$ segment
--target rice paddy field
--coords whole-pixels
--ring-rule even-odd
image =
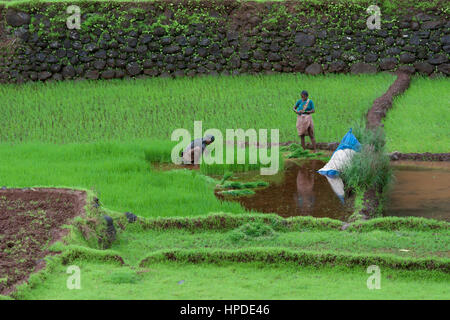
[[[162,78],[113,81],[69,81],[0,86],[0,185],[10,188],[43,187],[62,187],[86,190],[88,194],[87,219],[76,220],[68,237],[49,248],[62,254],[47,260],[48,267],[32,275],[28,283],[22,285],[10,297],[18,299],[446,299],[450,298],[448,264],[448,223],[420,218],[378,218],[342,231],[342,221],[325,218],[299,217],[286,219],[276,216],[246,211],[238,202],[219,201],[214,192],[221,177],[233,172],[261,169],[261,162],[251,166],[201,165],[197,171],[171,165],[171,151],[176,142],[169,140],[174,129],[185,128],[192,132],[194,121],[203,121],[203,129],[279,129],[281,141],[298,140],[295,128],[296,116],[291,110],[301,90],[307,89],[316,106],[314,117],[317,140],[321,142],[339,141],[349,128],[362,122],[373,101],[387,90],[396,77],[389,74],[372,75],[329,75],[325,76],[283,75],[184,78],[170,79]],[[407,108],[413,119],[419,119],[420,111],[409,107],[417,98],[424,105],[445,105],[447,80],[415,78],[405,95],[398,98],[385,123],[390,149],[396,143],[407,151],[414,144],[403,139],[411,126],[396,110]],[[90,223],[106,214],[112,216],[117,225],[117,238],[108,249],[102,248],[82,232],[98,232]],[[67,265],[78,265],[83,271],[82,290],[67,290]],[[381,265],[382,290],[368,290],[366,283],[368,276],[366,269],[371,264]],[[444,143],[429,151],[446,149],[444,131],[439,124],[429,134],[443,137]],[[131,224],[123,216],[126,211],[136,213],[139,222]],[[403,126],[400,137],[390,124],[392,118]],[[91,201],[94,196],[100,198],[100,208],[93,210]],[[422,146],[416,142],[416,152]]]
[[[398,151],[406,153],[419,152],[444,153],[450,151],[450,89],[450,80],[447,78],[431,79],[423,77],[417,77],[412,79],[411,86],[405,93],[394,100],[393,107],[387,114],[384,123],[387,136],[387,146],[390,151]]]
[[[2,116],[0,120],[0,141],[15,143],[31,142],[48,143],[89,143],[103,141],[133,141],[137,139],[169,139],[174,129],[183,128],[193,131],[194,120],[202,121],[203,128],[231,129],[279,129],[281,141],[298,140],[295,128],[296,116],[292,109],[302,90],[308,90],[316,108],[314,119],[316,126],[321,130],[316,130],[317,141],[325,142],[338,141],[356,119],[362,119],[376,97],[384,93],[396,77],[388,74],[354,76],[348,75],[309,76],[305,75],[284,74],[280,75],[167,79],[163,78],[120,81],[33,83],[20,86],[4,85],[0,87],[2,99]]]

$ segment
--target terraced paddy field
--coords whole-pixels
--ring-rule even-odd
[[[123,81],[71,82],[0,86],[2,113],[0,120],[0,185],[7,188],[64,187],[84,190],[87,195],[84,216],[67,222],[70,233],[55,244],[50,240],[42,246],[49,253],[44,270],[33,264],[28,269],[34,272],[26,283],[11,291],[11,281],[0,275],[0,284],[8,283],[7,296],[19,299],[206,299],[214,298],[315,299],[391,299],[449,299],[449,243],[448,222],[419,218],[381,218],[358,222],[346,227],[343,221],[326,218],[298,217],[285,219],[274,215],[249,212],[237,202],[221,201],[214,194],[221,177],[205,175],[206,169],[194,170],[171,168],[162,171],[159,166],[170,166],[171,131],[181,127],[192,128],[194,120],[203,120],[203,128],[279,128],[281,141],[296,140],[295,119],[292,109],[300,90],[308,89],[318,111],[314,116],[318,140],[323,142],[338,141],[353,124],[361,124],[374,99],[382,94],[395,79],[391,74],[367,76],[342,75],[313,77],[294,75],[248,76],[234,77],[131,80]],[[83,276],[80,290],[67,290],[67,266],[79,266]],[[369,265],[378,265],[381,271],[381,290],[370,290],[367,286]],[[104,215],[112,216],[116,228],[115,241],[109,241]],[[125,211],[138,215],[138,221],[131,223],[124,216]],[[31,209],[30,219],[41,217]],[[214,216],[207,214],[225,212]]]
[[[446,153],[450,151],[450,115],[448,111],[450,108],[450,80],[446,78],[431,79],[423,77],[413,77],[410,88],[402,95],[394,99],[393,108],[388,112],[384,121],[384,125],[387,136],[387,146],[390,151],[399,151],[405,153],[421,153],[425,152],[438,153]]]

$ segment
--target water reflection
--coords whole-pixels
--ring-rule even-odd
[[[269,187],[256,191],[255,195],[248,197],[233,197],[217,195],[220,199],[240,202],[246,209],[260,212],[275,213],[285,217],[302,215],[303,216],[328,217],[336,219],[345,220],[351,213],[351,208],[347,207],[344,201],[344,194],[342,181],[338,178],[330,178],[321,175],[316,171],[324,166],[324,162],[319,160],[301,161],[297,164],[293,162],[287,162],[285,168],[282,181],[277,183],[271,183]]]

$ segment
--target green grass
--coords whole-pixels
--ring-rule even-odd
[[[320,221],[306,217],[299,217],[285,221],[296,221],[289,230],[275,223],[280,217],[260,215],[253,217],[260,222],[248,222],[251,216],[221,216],[188,218],[194,229],[186,229],[178,227],[148,229],[146,224],[167,219],[149,219],[139,223],[129,224],[125,222],[125,231],[120,231],[117,240],[110,250],[98,250],[85,247],[86,241],[75,231],[70,239],[71,246],[55,245],[53,250],[63,251],[62,255],[49,262],[48,269],[32,276],[30,284],[21,286],[13,297],[23,299],[239,299],[448,299],[450,293],[448,288],[449,274],[435,269],[438,264],[448,269],[448,224],[432,220],[427,228],[424,219],[403,219],[379,218],[376,223],[368,222],[373,230],[361,232],[333,230],[331,223],[327,229],[316,224]],[[381,268],[381,290],[369,290],[365,284],[369,276],[365,270],[374,260]],[[81,270],[81,290],[70,290],[66,288],[67,275],[66,270],[69,265],[79,266]],[[223,226],[214,225],[214,217]],[[435,263],[422,262],[433,258]],[[408,220],[409,227],[402,221]]]
[[[49,83],[30,83],[22,85],[0,85],[2,112],[0,119],[0,141],[17,143],[30,142],[69,143],[74,142],[119,141],[132,141],[146,138],[169,140],[173,130],[177,128],[186,128],[192,133],[194,120],[203,120],[203,130],[210,128],[221,129],[225,135],[225,129],[280,129],[280,141],[298,140],[295,124],[297,116],[291,111],[302,89],[308,90],[317,107],[314,116],[317,140],[327,142],[340,140],[354,120],[364,116],[375,98],[383,94],[394,80],[394,76],[388,74],[368,75],[342,75],[312,76],[293,74],[227,77],[210,77],[167,79],[162,78],[131,80],[59,82]]]
[[[449,299],[449,276],[438,272],[404,271],[381,269],[381,290],[368,290],[366,283],[369,276],[364,268],[327,267],[323,268],[269,265],[250,263],[233,264],[227,263],[221,265],[178,263],[157,263],[145,268],[132,268],[86,261],[76,261],[82,272],[81,290],[67,290],[66,285],[66,266],[58,266],[45,282],[38,285],[30,291],[26,291],[22,298],[27,299],[184,299],[197,299]]]
[[[111,209],[123,212],[130,211],[141,216],[182,216],[197,215],[213,212],[223,211],[236,213],[245,211],[239,204],[230,202],[221,202],[216,199],[213,190],[216,184],[196,171],[185,170],[171,171],[164,171],[152,170],[150,165],[145,159],[144,150],[150,150],[153,144],[158,148],[161,143],[149,141],[128,143],[103,143],[55,145],[49,144],[0,144],[0,170],[1,184],[9,187],[52,186],[80,187],[95,191],[103,205]]]
[[[126,263],[137,265],[144,257],[143,255],[162,250],[171,250],[182,249],[187,250],[195,248],[204,249],[217,249],[236,250],[245,248],[288,249],[298,252],[331,252],[337,254],[350,254],[357,252],[362,255],[386,255],[390,257],[413,258],[424,258],[428,257],[445,258],[450,262],[450,257],[448,253],[448,243],[450,239],[448,232],[442,232],[435,234],[428,232],[409,231],[395,232],[377,230],[363,233],[354,232],[305,230],[301,231],[282,232],[276,231],[264,224],[250,223],[226,232],[208,231],[195,232],[183,230],[172,230],[166,231],[156,230],[134,231],[130,230],[120,235],[118,241],[110,248],[123,257]]]
[[[450,79],[446,78],[432,79],[421,77],[416,77],[412,79],[410,88],[402,95],[394,99],[393,107],[387,114],[384,124],[387,137],[387,147],[389,151],[412,152],[430,152],[435,153],[446,152],[450,152],[450,113],[448,112],[450,108]]]

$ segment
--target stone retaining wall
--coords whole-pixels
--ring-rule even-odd
[[[428,75],[450,74],[450,28],[449,15],[439,7],[420,10],[415,8],[390,9],[381,5],[381,30],[369,30],[366,23],[369,16],[365,9],[374,1],[358,4],[350,4],[343,1],[318,4],[310,1],[276,2],[199,1],[186,0],[182,1],[158,1],[143,3],[105,2],[78,2],[81,12],[81,29],[69,30],[66,24],[68,2],[39,3],[31,2],[0,9],[0,82],[17,82],[41,80],[57,80],[77,78],[102,79],[148,76],[192,76],[206,74],[222,74],[300,72],[314,75],[324,73],[371,73],[398,69],[411,73],[417,72]]]

